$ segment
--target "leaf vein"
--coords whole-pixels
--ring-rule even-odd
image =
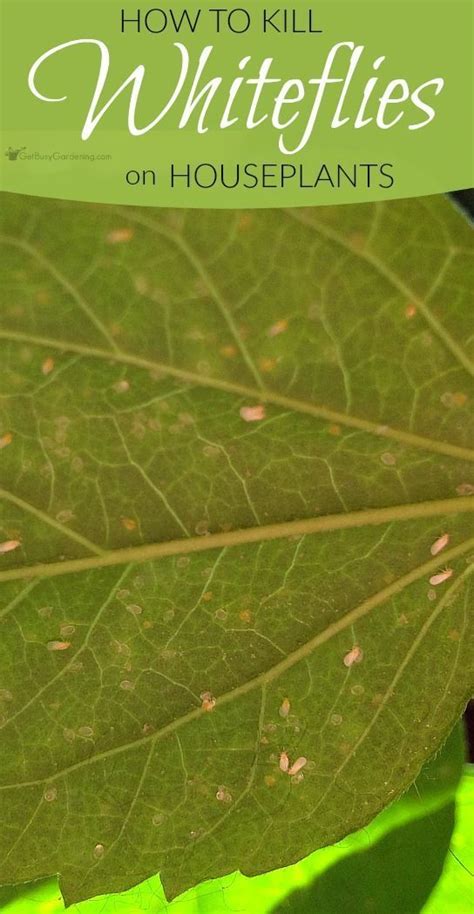
[[[103,359],[129,365],[149,371],[157,371],[201,387],[207,387],[244,398],[259,399],[263,402],[330,422],[369,433],[382,438],[396,440],[409,446],[474,462],[474,450],[446,442],[428,438],[396,428],[384,427],[370,420],[346,414],[315,404],[282,395],[267,388],[259,390],[234,382],[195,373],[121,351],[111,353],[105,350],[65,340],[57,340],[10,330],[0,330],[0,339],[18,342],[24,342],[61,351],[77,352],[87,358]]]
[[[299,662],[304,660],[322,645],[350,627],[411,584],[432,573],[439,568],[439,558],[435,558],[413,569],[361,603],[352,610],[317,634],[286,657],[259,675],[217,698],[217,709],[256,689],[268,685]],[[13,783],[0,785],[0,791],[33,786],[47,782],[52,782],[82,768],[88,764],[99,762],[153,741],[157,741],[186,725],[202,717],[206,712],[200,706],[175,719],[152,734],[143,736],[124,744],[103,751],[58,771],[53,775],[26,782]],[[447,562],[460,557],[474,548],[474,537],[443,554]],[[443,598],[423,626],[414,644],[418,645],[437,617],[445,603]],[[474,565],[470,565],[456,582],[459,586],[470,573],[474,572]],[[392,689],[402,674],[398,671],[396,679],[391,685]]]

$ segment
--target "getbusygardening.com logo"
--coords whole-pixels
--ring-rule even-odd
[[[85,161],[89,162],[108,161],[112,160],[112,155],[105,153],[77,153],[54,151],[56,152],[39,152],[41,151],[27,152],[27,146],[19,147],[9,146],[5,152],[5,156],[10,162],[23,161],[46,162]]]

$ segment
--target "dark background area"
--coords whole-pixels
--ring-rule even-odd
[[[465,720],[467,732],[468,750],[469,756],[468,760],[472,763],[474,763],[474,703],[472,700],[468,705],[465,714]]]
[[[450,194],[458,206],[460,206],[470,219],[474,221],[474,189],[467,189]],[[465,718],[469,751],[469,761],[474,763],[474,701],[470,701],[465,713]]]
[[[454,200],[466,213],[471,219],[474,219],[474,188],[470,189],[467,189],[452,193],[451,196]]]

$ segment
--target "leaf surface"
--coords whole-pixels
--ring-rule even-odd
[[[352,914],[371,909],[381,914],[419,914],[439,881],[448,857],[455,823],[455,795],[462,772],[464,752],[461,726],[453,733],[441,752],[423,769],[409,792],[388,808],[361,832],[346,839],[334,848],[332,865],[322,869],[321,863],[329,848],[310,856],[316,874],[308,886],[300,886],[272,908],[271,914],[310,914],[342,910]],[[349,854],[347,846],[353,848]]]
[[[407,787],[450,730],[472,688],[473,450],[472,309],[469,297],[469,227],[444,199],[299,211],[253,213],[136,211],[11,197],[4,208],[0,342],[1,538],[9,550],[0,555],[1,617],[1,881],[7,884],[58,873],[67,902],[127,888],[159,870],[169,898],[199,882],[234,870],[254,874],[292,862],[362,826]],[[294,778],[279,769],[280,753],[308,762]],[[450,541],[439,557],[429,548],[446,532]],[[429,580],[446,565],[453,573],[434,587]]]
[[[165,898],[159,877],[154,876],[124,893],[98,896],[70,907],[72,914],[150,914],[210,914],[222,914],[223,909],[237,910],[243,914],[270,914],[278,904],[293,910],[301,901],[305,888],[309,898],[311,888],[346,862],[350,868],[352,857],[364,852],[369,855],[395,832],[425,824],[416,844],[411,840],[416,832],[407,832],[408,843],[394,840],[391,850],[398,858],[397,878],[400,882],[401,868],[411,870],[412,892],[427,898],[438,875],[435,867],[442,868],[452,835],[454,802],[456,798],[457,813],[462,814],[463,785],[461,779],[465,754],[465,744],[462,723],[455,728],[439,753],[423,767],[412,787],[364,828],[335,845],[320,849],[296,864],[250,878],[237,873],[199,884],[168,903]],[[64,911],[64,905],[58,888],[57,879],[53,878],[6,888],[0,891],[1,914],[36,914],[44,909],[53,914]],[[346,902],[351,883],[344,869],[328,910],[337,910]],[[458,862],[456,877],[467,876]],[[374,871],[366,875],[366,889],[373,878]],[[390,886],[385,884],[387,898],[392,906]],[[456,816],[456,829],[462,828],[461,815]],[[408,873],[402,873],[405,887],[410,879]],[[413,873],[413,857],[418,865]],[[408,868],[405,860],[408,855],[411,859]]]

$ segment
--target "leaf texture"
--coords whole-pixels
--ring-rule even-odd
[[[469,226],[442,198],[301,211],[171,212],[96,207],[5,196],[2,243],[0,422],[0,557],[1,879],[6,884],[58,873],[67,903],[128,887],[159,871],[170,898],[201,881],[238,869],[249,875],[290,863],[362,826],[408,786],[449,733],[472,688],[473,459],[473,348]],[[308,760],[294,777],[280,769],[280,755]],[[445,533],[450,540],[438,556],[430,549]]]

